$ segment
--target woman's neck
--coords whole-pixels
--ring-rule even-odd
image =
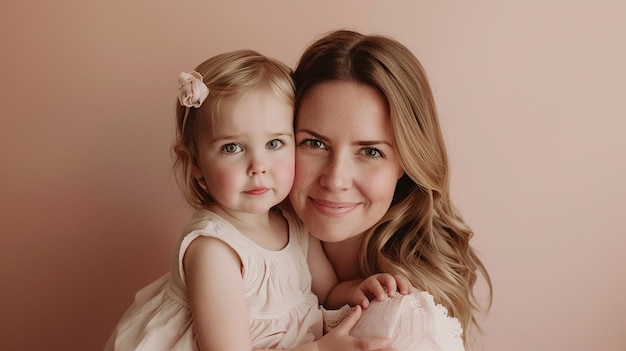
[[[349,280],[361,277],[362,275],[359,264],[359,254],[363,238],[363,234],[335,243],[323,243],[324,250],[337,275],[338,279],[341,281]]]

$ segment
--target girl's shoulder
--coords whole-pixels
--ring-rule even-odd
[[[237,246],[245,245],[247,242],[246,238],[228,221],[216,213],[209,210],[201,209],[195,209],[190,219],[184,228],[179,243],[179,249],[183,252],[194,239],[203,236],[207,236],[216,238],[226,243],[227,245],[236,247]]]
[[[215,227],[220,228],[230,225],[227,221],[214,212],[204,209],[195,209],[192,213],[191,217],[185,226],[182,232],[184,236],[185,235],[194,231],[195,230],[202,230],[211,229]]]

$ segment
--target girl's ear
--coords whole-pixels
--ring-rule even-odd
[[[201,169],[198,165],[193,165],[192,168],[192,176],[197,180],[200,182],[204,177],[203,173]]]
[[[200,167],[196,165],[194,165],[191,170],[193,178],[196,180],[198,185],[204,190],[208,192],[208,188],[205,182],[204,176]]]

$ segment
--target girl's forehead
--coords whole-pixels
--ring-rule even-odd
[[[293,106],[292,104],[270,90],[256,90],[244,96],[225,99],[220,102],[220,107],[217,116],[205,116],[204,121],[200,126],[204,125],[203,130],[210,132],[213,137],[218,137],[222,135],[233,135],[246,134],[250,135],[259,134],[293,132]]]

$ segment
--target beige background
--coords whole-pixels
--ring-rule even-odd
[[[305,46],[323,32],[340,27],[392,35],[410,47],[422,61],[432,80],[452,161],[452,190],[455,201],[477,233],[475,243],[492,275],[495,294],[493,308],[484,322],[484,336],[473,350],[624,350],[626,319],[626,240],[624,236],[626,128],[626,4],[621,1],[435,1],[232,1],[228,2],[144,0],[127,1],[77,0],[28,2],[8,0],[0,4],[0,165],[0,285],[0,350],[99,350],[133,297],[134,292],[166,271],[174,241],[189,212],[171,179],[169,147],[173,137],[176,76],[214,54],[238,48],[252,48],[294,65]]]

